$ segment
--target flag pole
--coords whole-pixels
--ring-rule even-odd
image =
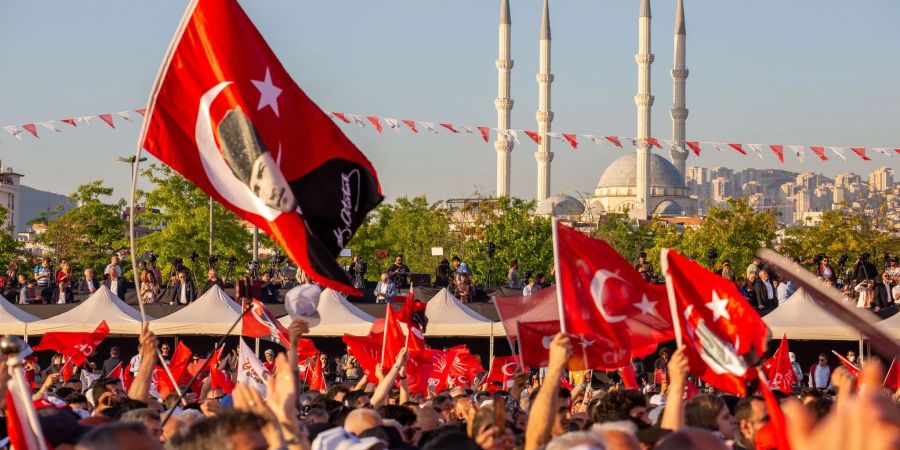
[[[24,378],[24,373],[20,368],[23,364],[24,359],[19,356],[25,342],[14,336],[7,336],[0,341],[0,350],[7,355],[7,370],[12,380],[13,390],[8,394],[19,398],[22,402],[24,407],[24,411],[18,411],[19,414],[25,414],[31,429],[34,433],[37,440],[38,450],[47,450],[47,443],[34,406],[30,389],[26,388],[27,384]]]
[[[156,350],[157,354],[157,358],[162,365],[169,379],[172,383],[176,391],[182,391],[178,384],[173,375],[168,364],[164,359],[158,347]],[[183,406],[187,406],[186,401],[182,395],[179,395],[179,400]]]
[[[557,302],[559,313],[559,317],[561,333],[565,334],[567,332],[565,320],[562,293],[560,278],[559,253],[558,230],[559,223],[557,218],[552,218],[552,238],[553,246],[554,266],[557,297]]]
[[[673,282],[669,273],[668,260],[669,248],[663,248],[661,251],[661,267],[666,283],[666,287],[669,304],[677,346],[680,348],[683,342],[682,333],[680,322],[680,315],[677,310],[676,306],[676,302]]]

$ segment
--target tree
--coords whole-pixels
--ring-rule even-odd
[[[158,255],[165,276],[173,258],[182,258],[191,269],[202,270],[206,268],[209,255],[209,196],[186,179],[166,166],[154,164],[143,173],[155,187],[149,192],[141,194],[147,210],[135,217],[136,222],[151,229],[150,233],[138,240],[137,250],[140,255],[152,251]],[[244,228],[243,223],[235,214],[214,202],[214,218],[215,222],[213,252],[222,260],[233,255],[241,263],[236,266],[236,274],[244,274],[247,269],[244,263],[250,260],[251,234]],[[188,256],[192,251],[202,256],[195,267],[190,267]]]
[[[44,215],[44,222],[47,226],[46,232],[36,236],[34,240],[50,248],[50,256],[57,258],[67,258],[75,270],[90,268],[98,269],[104,267],[108,262],[110,255],[128,246],[127,228],[125,221],[121,218],[120,213],[125,204],[123,199],[113,204],[104,203],[100,198],[112,195],[114,189],[104,186],[102,180],[96,180],[78,187],[76,191],[69,196],[70,201],[76,203],[76,207],[54,219],[48,219]]]
[[[7,262],[15,258],[20,251],[21,247],[20,243],[13,237],[14,228],[14,224],[8,222],[9,212],[7,208],[0,206],[0,261]]]
[[[640,252],[650,249],[654,244],[654,232],[652,226],[647,224],[639,224],[635,221],[630,220],[626,214],[610,213],[599,220],[597,227],[593,232],[593,237],[603,239],[628,261],[636,261]]]
[[[873,263],[878,256],[886,252],[892,254],[900,253],[900,240],[897,240],[895,226],[886,218],[886,208],[879,208],[874,215],[867,216],[863,213],[846,210],[836,210],[823,212],[820,223],[813,226],[795,226],[786,229],[780,251],[805,262],[813,260],[817,255],[829,255],[836,261],[841,254],[856,255],[865,252],[873,254]]]

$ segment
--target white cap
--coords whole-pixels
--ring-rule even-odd
[[[317,325],[321,320],[317,309],[320,295],[322,291],[319,286],[312,284],[305,284],[293,287],[285,294],[285,308],[292,321],[299,319],[304,320],[310,328]]]

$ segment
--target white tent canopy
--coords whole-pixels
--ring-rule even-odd
[[[241,314],[241,305],[234,301],[219,287],[215,285],[196,300],[185,307],[165,317],[150,322],[150,329],[158,335],[184,335],[197,334],[210,335],[224,335]],[[241,331],[241,324],[238,324],[233,333],[238,335]]]
[[[320,323],[310,329],[308,336],[341,336],[346,333],[353,335],[367,335],[376,318],[353,305],[341,294],[331,289],[325,289],[321,294],[317,308],[320,318]],[[284,316],[278,320],[286,327],[292,322],[289,316]]]
[[[39,321],[41,318],[32,315],[15,306],[0,294],[0,334],[5,335],[25,335],[27,331],[27,323],[32,322]]]
[[[772,332],[772,337],[778,339],[785,333],[789,339],[814,340],[850,341],[862,339],[860,332],[831,315],[818,305],[815,299],[801,288],[796,291],[786,302],[767,315],[763,317],[763,321],[767,324]],[[860,311],[872,324],[880,320],[877,316],[867,311]]]
[[[501,325],[494,329],[494,323],[490,320],[472,310],[464,305],[444,288],[431,299],[427,303],[425,314],[428,319],[428,324],[426,328],[426,336],[456,336],[487,337],[492,335],[492,330],[499,336],[505,335]]]
[[[900,340],[900,314],[894,314],[894,315],[876,324],[876,327],[886,334],[890,337],[894,339]]]
[[[139,335],[141,330],[141,319],[140,312],[128,305],[109,290],[104,284],[97,291],[77,306],[66,312],[53,317],[28,324],[27,329],[29,335],[40,335],[50,331],[89,332],[94,330],[101,321],[106,321],[112,335]],[[154,319],[148,316],[147,320]]]

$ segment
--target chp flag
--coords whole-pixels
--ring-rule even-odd
[[[673,250],[664,248],[661,253],[661,265],[666,281],[672,320],[675,325],[675,335],[679,346],[684,345],[691,372],[718,389],[733,394],[744,395],[748,393],[747,384],[758,378],[756,367],[767,352],[767,344],[772,334],[755,309],[742,296],[733,283],[708,270]]]
[[[376,171],[370,162],[293,80],[236,0],[195,0],[190,3],[160,69],[149,100],[139,145],[239,216],[257,226],[273,238],[316,284],[343,292],[359,295],[335,259],[369,212],[383,200]]]
[[[600,358],[591,358],[591,352],[579,360],[577,350],[568,367],[573,370],[594,369],[615,370],[629,363],[632,356],[643,356],[653,352],[659,343],[671,340],[674,335],[665,288],[648,284],[633,266],[604,241],[592,238],[554,220],[553,231],[556,267],[557,297],[561,331],[576,336],[596,353],[600,354]]]

